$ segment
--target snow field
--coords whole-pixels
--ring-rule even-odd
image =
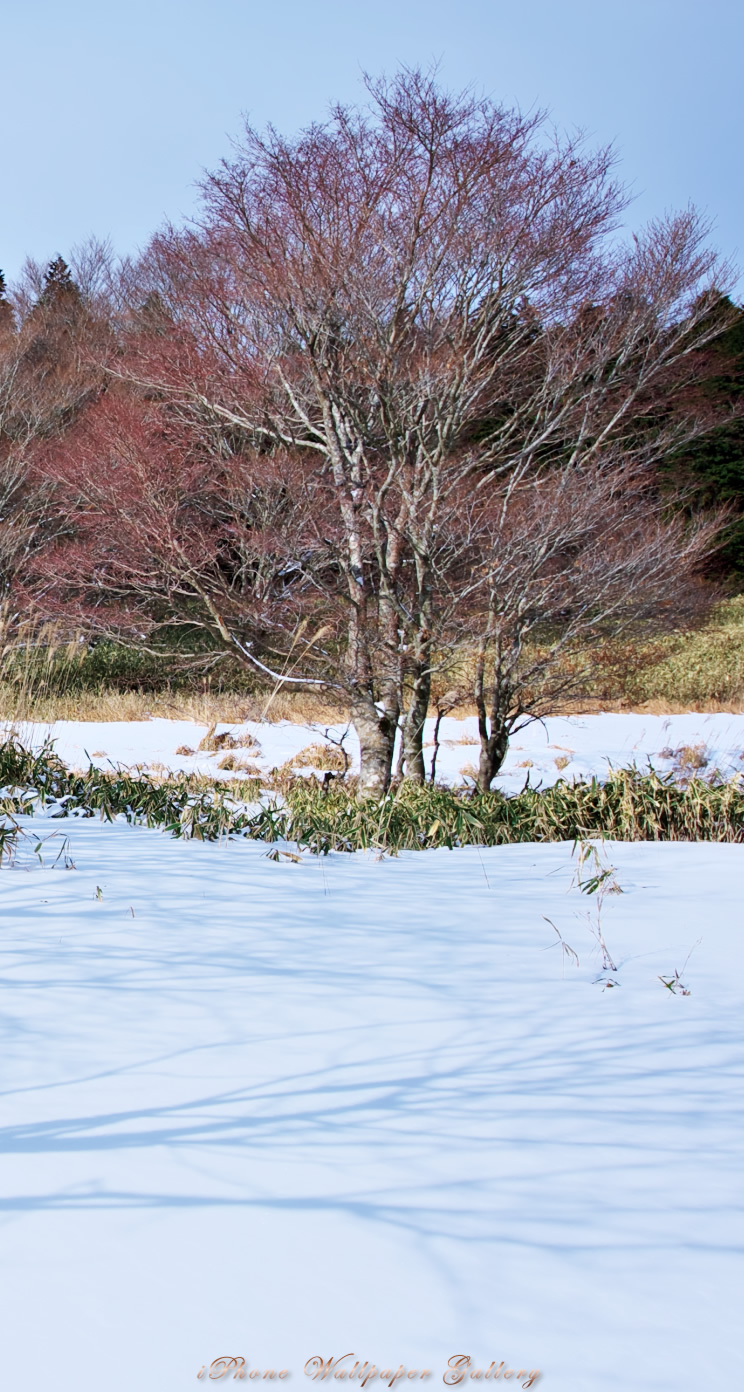
[[[553,717],[525,728],[513,737],[505,766],[495,784],[506,792],[518,792],[529,776],[531,784],[545,786],[563,778],[605,776],[609,767],[646,766],[649,758],[661,772],[670,769],[675,761],[661,752],[701,746],[709,756],[708,769],[716,768],[727,777],[744,769],[744,714],[692,714],[665,716],[611,713],[571,717]],[[218,770],[225,753],[181,755],[175,751],[183,747],[196,750],[208,727],[157,718],[139,722],[58,722],[52,726],[30,725],[17,727],[23,744],[38,745],[51,736],[61,757],[73,767],[87,768],[89,760],[98,766],[152,766],[229,778],[237,775]],[[318,726],[246,722],[217,728],[237,736],[249,734],[258,742],[259,750],[235,750],[236,755],[268,774],[311,744],[323,743],[324,729]],[[441,724],[436,776],[452,784],[463,782],[467,768],[478,765],[477,721],[473,717],[462,720],[446,717]],[[425,729],[427,770],[431,762],[434,720],[428,720]],[[345,740],[354,766],[358,766],[358,745],[352,730]],[[347,727],[331,727],[332,738],[340,739]]]
[[[187,844],[141,828],[76,820],[53,824],[69,839],[75,870],[51,869],[57,840],[0,873],[2,940],[2,1107],[0,1288],[4,1318],[3,1369],[8,1385],[76,1390],[184,1389],[219,1355],[244,1356],[250,1369],[289,1369],[286,1386],[303,1387],[307,1359],[353,1354],[384,1368],[432,1369],[429,1386],[440,1385],[449,1357],[467,1352],[474,1368],[537,1369],[546,1392],[678,1392],[729,1381],[737,1360],[742,1235],[742,846],[615,844],[607,849],[623,893],[604,900],[603,925],[619,986],[602,989],[600,953],[581,916],[592,903],[570,886],[574,866],[568,845],[521,846],[271,862],[259,843]],[[684,967],[689,996],[672,995],[657,978]],[[571,967],[543,915],[552,919],[581,961]],[[28,828],[46,835],[53,825],[37,818]]]

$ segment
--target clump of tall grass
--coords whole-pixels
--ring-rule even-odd
[[[669,775],[633,768],[612,771],[604,781],[558,783],[544,790],[528,788],[509,798],[497,791],[473,796],[463,791],[405,784],[380,801],[352,799],[338,784],[324,793],[307,781],[295,783],[286,793],[290,838],[318,850],[350,850],[375,847],[392,850],[586,839],[598,835],[624,841],[655,840],[681,840],[744,841],[744,791],[738,783],[691,778],[683,787]]]
[[[62,692],[75,682],[75,675],[79,660],[78,644],[75,638],[64,640],[54,625],[30,619],[19,623],[8,604],[4,603],[0,607],[0,703],[3,716],[11,720],[27,720],[39,698],[52,689]]]
[[[84,773],[68,770],[49,744],[34,753],[11,738],[0,746],[0,810],[11,816],[34,811],[38,803],[55,807],[52,815],[117,817],[169,831],[174,836],[210,840],[237,835],[269,842],[292,841],[317,853],[371,849],[391,852],[429,848],[579,840],[599,836],[626,841],[744,841],[744,791],[739,781],[690,777],[681,784],[671,775],[634,768],[611,771],[605,780],[559,782],[544,790],[528,788],[509,798],[497,791],[476,795],[467,791],[404,783],[380,800],[355,798],[352,788],[340,782],[324,788],[313,778],[298,779],[285,787],[281,801],[257,805],[257,780],[236,780],[230,786],[181,774],[157,781],[144,774],[102,771],[92,766]]]
[[[0,746],[0,810],[12,816],[35,811],[38,804],[55,807],[53,816],[96,815],[110,821],[122,816],[129,822],[164,828],[175,836],[208,840],[231,834],[250,834],[251,815],[237,799],[253,796],[257,785],[254,780],[232,782],[229,796],[224,786],[212,781],[183,775],[157,780],[138,772],[102,771],[91,765],[86,772],[69,771],[48,742],[38,752],[26,749],[11,737]]]
[[[0,720],[48,723],[57,720],[134,721],[154,716],[185,719],[215,727],[219,723],[252,720],[336,723],[345,713],[316,693],[291,689],[278,691],[267,712],[266,697],[235,667],[212,674],[184,668],[176,651],[168,658],[107,642],[90,644],[80,635],[71,635],[61,626],[31,618],[19,621],[8,604],[0,604]]]
[[[325,743],[317,742],[303,748],[287,762],[296,768],[309,768],[319,770],[346,773],[349,767],[350,760],[344,749]]]

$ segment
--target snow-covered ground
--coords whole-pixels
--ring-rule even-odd
[[[306,1385],[306,1360],[344,1356],[393,1372],[431,1369],[427,1384],[440,1386],[450,1358],[469,1354],[472,1370],[499,1371],[510,1387],[529,1382],[550,1392],[676,1392],[736,1385],[742,1272],[743,846],[623,844],[607,848],[623,893],[606,897],[602,913],[618,986],[603,988],[599,949],[581,915],[593,902],[573,888],[570,847],[551,845],[271,861],[259,843],[199,844],[118,823],[33,821],[31,829],[57,837],[0,872],[2,935],[2,1109],[0,1286],[3,1385],[73,1392],[183,1389],[219,1357],[244,1357],[250,1371],[287,1370],[290,1389]],[[607,753],[618,762],[698,738],[729,752],[744,744],[740,717],[676,719],[670,732],[649,718],[613,717]],[[66,758],[92,745],[117,760],[170,759],[184,733],[153,723],[58,734]],[[599,757],[593,721],[553,722],[523,738],[523,757],[538,751],[545,771],[558,743],[572,747],[580,770]],[[265,740],[270,761],[291,738],[280,726]],[[50,868],[64,833],[75,869]],[[677,969],[691,994],[673,994],[658,980]],[[543,915],[550,917],[581,962],[574,967]]]
[[[701,746],[709,757],[707,767],[729,776],[744,769],[744,714],[691,714],[664,716],[609,713],[571,717],[552,717],[516,733],[497,785],[509,793],[522,787],[528,777],[533,785],[606,774],[609,764],[622,768],[634,762],[644,768],[650,759],[659,770],[671,768],[673,760],[662,755],[681,748]],[[98,765],[155,766],[232,778],[236,774],[218,770],[225,753],[180,755],[178,749],[196,750],[208,728],[188,722],[158,718],[137,722],[58,722],[52,726],[32,725],[17,727],[24,742],[38,745],[46,736],[54,739],[59,754],[72,766],[87,767],[89,760]],[[288,761],[310,745],[324,742],[324,727],[294,724],[250,723],[218,726],[218,731],[229,731],[235,739],[250,734],[258,747],[236,751],[236,757],[266,773]],[[441,724],[436,776],[450,783],[463,782],[479,760],[476,718],[461,720],[446,717]],[[434,721],[428,720],[425,732],[427,767],[431,761]],[[353,765],[358,764],[358,742],[350,731],[345,740]],[[330,727],[330,739],[338,741],[345,734],[345,726]]]

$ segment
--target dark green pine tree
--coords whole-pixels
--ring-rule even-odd
[[[7,287],[4,273],[0,269],[0,336],[4,336],[15,331],[15,318],[13,309],[7,297]]]
[[[744,585],[744,309],[739,309],[735,322],[712,344],[710,373],[701,392],[714,406],[730,410],[733,418],[691,443],[669,459],[665,471],[688,491],[695,506],[727,505],[734,513],[722,546],[715,556],[714,569],[726,575],[741,589]],[[730,311],[732,302],[724,299],[723,306]]]
[[[44,279],[44,285],[38,303],[39,307],[47,309],[74,311],[81,305],[80,293],[72,277],[69,267],[62,257],[59,255],[48,264]]]

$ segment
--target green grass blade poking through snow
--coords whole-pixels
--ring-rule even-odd
[[[37,802],[56,805],[55,816],[125,817],[128,821],[165,829],[176,837],[209,840],[238,835],[269,842],[289,839],[317,853],[371,849],[390,851],[524,842],[581,841],[597,836],[626,841],[662,840],[739,842],[744,840],[744,792],[739,781],[692,778],[681,785],[671,775],[633,769],[612,770],[605,781],[558,783],[543,790],[528,788],[509,798],[496,791],[474,796],[466,790],[404,784],[380,799],[357,800],[340,780],[325,790],[313,779],[298,779],[287,786],[283,801],[258,807],[240,801],[240,785],[211,784],[182,775],[159,781],[137,774],[89,768],[84,774],[68,771],[49,743],[37,751],[26,750],[12,737],[0,745],[0,797],[7,815],[31,812]]]

